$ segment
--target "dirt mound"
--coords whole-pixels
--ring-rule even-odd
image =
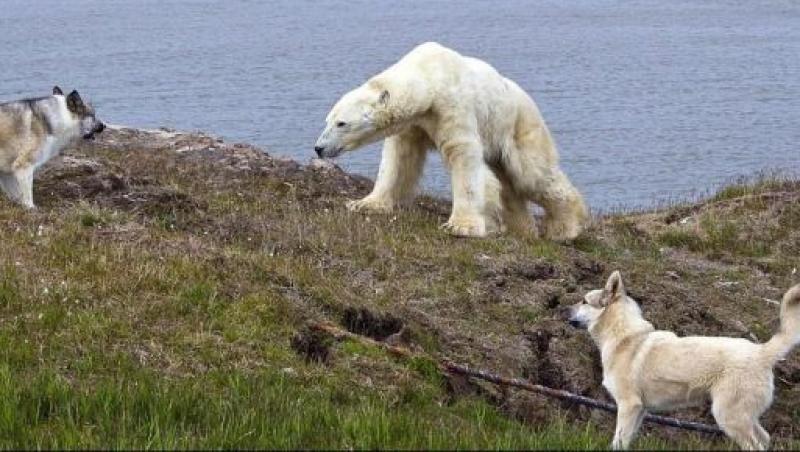
[[[85,201],[101,207],[139,214],[149,217],[162,217],[174,216],[182,212],[196,212],[203,209],[203,203],[172,187],[161,185],[153,180],[128,174],[124,169],[93,160],[65,157],[62,165],[49,167],[42,171],[40,179],[35,186],[35,197],[43,207],[52,207],[57,203]]]

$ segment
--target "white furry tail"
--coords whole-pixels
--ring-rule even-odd
[[[800,343],[800,284],[794,286],[786,292],[781,303],[780,314],[780,329],[769,341],[764,344],[765,350],[765,354],[774,362],[783,358],[791,351],[794,346]]]

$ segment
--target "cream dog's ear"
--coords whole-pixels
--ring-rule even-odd
[[[619,271],[614,271],[610,276],[603,291],[602,303],[605,305],[612,303],[626,296],[626,293],[623,281]]]

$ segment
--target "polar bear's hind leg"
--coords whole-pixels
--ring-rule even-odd
[[[538,237],[538,232],[535,225],[534,217],[528,209],[528,199],[516,192],[510,184],[504,183],[503,190],[501,194],[502,205],[503,207],[502,216],[503,222],[508,230],[519,235]]]
[[[543,237],[553,240],[571,240],[578,236],[588,220],[588,212],[581,195],[557,165],[557,153],[545,129],[534,129],[517,141],[515,149],[509,149],[505,159],[505,169],[510,182],[514,189],[520,196],[541,206],[545,212],[542,228]]]
[[[588,212],[581,195],[561,170],[557,168],[553,168],[543,184],[542,190],[536,197],[536,202],[542,206],[545,211],[545,215],[543,223],[543,233],[545,237],[554,240],[571,240],[577,237],[585,226],[588,220]]]

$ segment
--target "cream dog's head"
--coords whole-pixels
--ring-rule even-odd
[[[632,319],[641,319],[641,312],[636,301],[627,296],[626,290],[619,271],[614,271],[608,279],[605,288],[592,290],[585,295],[583,302],[568,307],[567,318],[568,322],[573,326],[587,329],[591,332],[603,324],[611,322],[616,318],[622,316],[628,316]]]

